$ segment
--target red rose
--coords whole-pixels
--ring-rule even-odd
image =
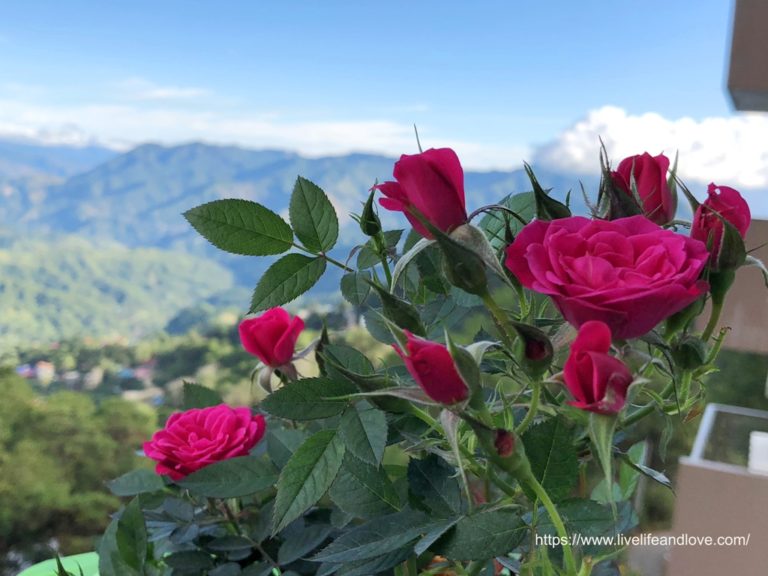
[[[694,216],[691,232],[691,237],[702,241],[710,247],[712,256],[711,265],[717,268],[724,230],[724,226],[721,217],[735,227],[743,239],[751,223],[751,213],[748,205],[739,192],[732,188],[724,186],[720,186],[710,183],[708,187],[708,197],[697,209]]]
[[[708,253],[703,243],[672,231],[663,229],[641,215],[609,221],[572,217],[549,221],[534,221],[524,227],[507,250],[506,265],[525,287],[551,297],[567,321],[578,328],[590,320],[599,320],[607,324],[616,338],[624,339],[638,337],[648,332],[664,319],[681,310],[705,293],[709,286],[698,278],[707,261]]]
[[[403,212],[416,231],[426,238],[433,237],[418,219],[408,209],[415,208],[433,225],[446,233],[467,222],[465,202],[463,170],[456,154],[451,148],[442,149],[430,149],[423,153],[412,155],[402,155],[394,168],[395,181],[387,181],[375,187],[387,197],[380,199],[380,204],[387,210]]]
[[[156,432],[150,441],[143,444],[144,454],[157,462],[156,473],[163,475],[169,475],[174,481],[182,479],[193,472],[213,463],[248,454],[264,435],[266,427],[264,417],[260,415],[253,415],[248,408],[232,408],[224,404],[202,409],[193,409],[171,415],[163,429]]]
[[[406,330],[405,332],[407,339],[406,352],[396,345],[392,345],[403,360],[408,370],[418,384],[431,399],[443,404],[452,404],[465,400],[470,392],[458,372],[448,349],[443,345],[419,338]]]
[[[297,339],[304,328],[304,321],[297,316],[292,318],[289,313],[282,308],[278,307],[269,310],[257,317],[244,319],[239,326],[239,331],[241,342],[245,350],[256,356],[265,364],[273,368],[278,368],[289,363],[293,357]]]
[[[584,410],[605,414],[614,414],[620,411],[625,403],[626,392],[633,379],[632,374],[624,363],[608,354],[611,344],[611,331],[607,325],[599,321],[588,321],[581,326],[577,337],[571,347],[569,356],[564,367],[565,384],[575,399],[568,403]]]
[[[676,197],[668,187],[667,177],[670,161],[664,154],[653,157],[646,152],[641,155],[626,158],[620,162],[616,171],[611,173],[614,185],[627,194],[632,195],[631,186],[632,174],[635,181],[638,194],[642,202],[643,211],[648,218],[659,225],[667,224],[674,219],[677,205]]]

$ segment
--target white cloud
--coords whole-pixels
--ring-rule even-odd
[[[209,91],[203,88],[193,87],[167,86],[158,85],[146,79],[134,77],[130,78],[118,83],[117,87],[123,97],[134,100],[147,101],[169,101],[188,100],[195,99],[209,95]]]
[[[289,149],[311,157],[361,152],[378,153],[396,157],[403,153],[416,153],[417,147],[412,125],[382,119],[360,120],[300,121],[273,112],[230,114],[220,109],[207,109],[173,106],[171,102],[132,102],[124,104],[70,106],[34,104],[13,98],[0,98],[0,135],[36,140],[49,144],[87,145],[96,142],[121,150],[148,141],[167,144],[195,141],[237,145],[255,148]],[[530,149],[526,147],[483,144],[464,140],[443,138],[427,126],[420,126],[421,141],[425,147],[454,147],[467,168],[482,169],[505,169],[518,166]]]
[[[684,180],[708,183],[714,181],[719,184],[750,188],[768,188],[768,115],[748,114],[729,117],[712,117],[697,121],[690,118],[667,119],[656,113],[632,115],[617,107],[607,106],[593,111],[535,152],[535,163],[555,169],[582,174],[598,173],[600,138],[604,142],[614,165],[623,158],[646,151],[654,155],[663,152],[671,158],[679,151],[679,174]]]
[[[704,185],[713,182],[740,190],[750,205],[754,217],[768,218],[768,115],[746,114],[729,117],[714,117],[697,120],[689,118],[667,119],[656,113],[632,115],[617,107],[608,106],[592,111],[549,143],[536,149],[534,164],[565,172],[581,174],[599,174],[599,148],[601,137],[614,166],[623,158],[646,151],[654,155],[663,152],[672,159],[679,152],[678,174],[699,199],[705,196]]]

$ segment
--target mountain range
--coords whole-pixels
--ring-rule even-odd
[[[219,285],[207,281],[205,290],[188,290],[180,300],[156,315],[150,330],[196,299],[210,297],[217,286],[222,292],[237,286],[252,288],[269,263],[269,259],[228,256],[209,245],[188,224],[181,213],[197,205],[220,198],[247,198],[285,215],[295,179],[301,174],[326,190],[340,217],[341,235],[337,253],[344,260],[351,249],[363,239],[349,212],[359,212],[368,190],[375,182],[390,179],[395,159],[370,154],[307,158],[284,150],[257,150],[197,143],[169,147],[148,143],[122,154],[105,148],[43,147],[28,143],[0,141],[0,226],[4,252],[0,253],[0,273],[4,279],[0,288],[0,346],[3,334],[19,330],[18,321],[11,326],[3,318],[19,318],[18,275],[8,268],[15,250],[39,251],[49,266],[59,266],[54,274],[66,285],[75,275],[80,283],[93,276],[95,267],[88,260],[97,258],[100,250],[112,250],[112,258],[147,257],[146,249],[152,249],[153,258],[168,258],[164,273],[190,279],[192,261],[202,274],[205,267],[212,278],[221,278]],[[468,172],[465,175],[468,209],[497,202],[508,194],[531,188],[524,171]],[[554,189],[553,195],[562,199],[570,188],[575,211],[585,210],[577,177],[537,170],[540,183]],[[104,325],[85,311],[68,321],[78,330],[46,330],[42,341],[88,332],[91,326]],[[143,286],[141,267],[121,266],[125,274],[121,281]],[[397,214],[380,211],[386,228],[403,227],[407,223]],[[327,293],[338,288],[338,278],[330,276],[315,289]],[[169,289],[161,282],[145,289],[158,294]],[[101,310],[113,299],[108,289],[102,292]],[[588,191],[595,191],[597,180],[583,182]],[[93,328],[93,336],[104,336],[104,329]],[[186,264],[182,271],[173,268],[183,260]],[[130,335],[136,335],[141,327],[131,326]],[[63,258],[62,246],[67,246],[68,258]],[[117,256],[116,245],[126,249]],[[68,252],[81,252],[79,260]],[[24,290],[29,291],[29,274]]]

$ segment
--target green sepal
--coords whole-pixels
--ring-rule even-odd
[[[481,389],[481,379],[482,377],[480,369],[472,354],[464,348],[455,344],[446,329],[445,336],[447,347],[458,373],[473,395]]]
[[[545,333],[537,327],[527,324],[510,320],[509,322],[515,329],[519,337],[516,341],[515,345],[518,359],[532,377],[539,377],[548,369],[554,356],[554,350],[551,342]]]
[[[707,353],[704,342],[699,338],[691,336],[684,336],[681,340],[672,350],[672,355],[677,365],[685,371],[691,371],[700,367],[706,363]]]
[[[381,222],[375,209],[374,199],[376,190],[375,188],[371,188],[369,196],[364,206],[358,221],[362,231],[366,236],[373,237],[380,233],[382,230]]]
[[[615,415],[608,415],[591,413],[589,421],[589,435],[602,469],[606,484],[611,487],[613,480],[613,440],[617,419]]]
[[[530,165],[524,162],[524,168],[531,183],[535,198],[536,206],[536,214],[538,219],[547,221],[570,217],[572,213],[566,205],[548,195],[538,181]]]

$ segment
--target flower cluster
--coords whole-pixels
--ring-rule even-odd
[[[251,312],[238,325],[241,346],[252,357],[251,389],[259,409],[227,407],[210,388],[184,398],[190,410],[175,413],[143,448],[164,480],[164,506],[143,513],[154,520],[155,564],[172,568],[193,557],[211,573],[386,574],[402,562],[402,574],[467,574],[495,562],[518,562],[522,573],[591,574],[592,560],[568,544],[564,507],[572,523],[616,517],[618,494],[628,508],[638,473],[663,481],[664,475],[634,461],[616,475],[616,449],[631,461],[633,424],[650,413],[696,415],[725,330],[717,332],[720,310],[737,268],[747,261],[744,243],[752,215],[745,201],[735,189],[711,183],[701,204],[681,183],[667,156],[644,153],[623,159],[613,171],[604,157],[601,185],[590,214],[577,215],[543,188],[528,165],[531,190],[468,213],[463,168],[453,149],[433,149],[399,158],[392,179],[373,186],[357,220],[366,239],[342,263],[333,251],[340,230],[333,205],[319,186],[299,177],[290,205],[290,225],[277,214],[253,202],[219,200],[202,207],[205,218],[187,217],[213,244],[236,253],[279,254],[297,246],[303,252],[285,255],[270,266],[255,289]],[[310,340],[304,321],[281,307],[305,292],[331,265],[344,272],[340,290],[380,345],[369,359],[356,336],[325,329],[304,350],[296,350],[301,335]],[[560,555],[539,554],[527,544],[537,527],[529,521],[542,505],[563,546]],[[259,241],[223,240],[214,217],[217,209],[225,219],[237,211]],[[401,243],[402,230],[384,230],[379,207],[402,214],[413,229]],[[127,513],[105,537],[107,556],[115,562],[126,531]],[[690,225],[677,219],[677,188],[686,193],[694,215]],[[632,528],[608,521],[602,532]],[[179,521],[180,499],[191,502]],[[130,567],[147,561],[130,556]],[[696,319],[709,313],[704,329]],[[132,526],[131,539],[143,528]]]

